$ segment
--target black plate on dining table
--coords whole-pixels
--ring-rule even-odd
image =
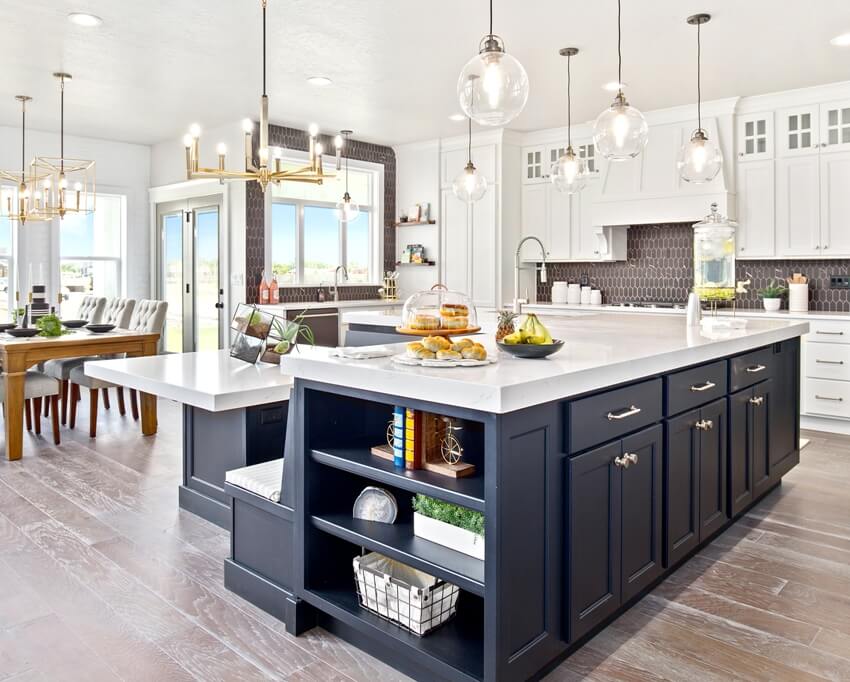
[[[84,328],[91,332],[98,334],[105,333],[111,331],[117,326],[113,324],[87,324]]]
[[[6,333],[14,337],[22,338],[32,337],[36,335],[41,331],[39,329],[32,327],[25,327],[23,328],[17,328],[7,329]]]
[[[9,329],[13,329],[17,327],[17,323],[0,323],[0,333],[8,331]]]
[[[76,329],[81,328],[89,324],[88,320],[62,320],[61,323],[63,326],[69,329]]]

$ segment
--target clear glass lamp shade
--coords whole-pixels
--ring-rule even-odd
[[[506,125],[520,114],[526,105],[529,93],[529,81],[526,71],[519,61],[503,51],[494,50],[482,52],[472,58],[463,68],[458,79],[457,90],[460,106],[465,114],[480,125],[497,127]]]
[[[598,116],[594,124],[594,143],[597,149],[603,157],[610,161],[622,161],[632,159],[639,155],[648,142],[648,125],[641,112],[627,103],[620,93],[612,105]]]
[[[708,139],[702,131],[696,131],[688,142],[680,149],[677,159],[677,166],[680,178],[689,183],[698,184],[711,182],[718,174],[722,165],[722,156],[718,146]]]
[[[342,222],[349,222],[353,221],[358,217],[360,212],[359,205],[353,201],[350,197],[344,197],[336,205],[336,214],[338,219]]]
[[[453,180],[452,190],[455,196],[460,199],[469,203],[479,200],[486,193],[487,187],[487,179],[473,166],[469,165]]]
[[[587,170],[585,160],[578,157],[569,149],[568,152],[563,155],[552,165],[550,173],[550,179],[557,190],[569,194],[574,194],[580,191],[586,186],[587,180]]]

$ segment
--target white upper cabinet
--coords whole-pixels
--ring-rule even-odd
[[[450,290],[465,292],[469,291],[471,283],[469,263],[470,259],[470,243],[471,239],[469,205],[465,202],[457,198],[451,190],[443,190],[440,220],[439,221],[442,234],[442,281]]]
[[[493,307],[498,306],[496,265],[498,261],[496,232],[497,228],[496,211],[496,193],[488,191],[482,198],[473,204],[471,210],[470,261],[470,288],[467,290],[476,306]]]
[[[497,153],[496,145],[485,144],[471,147],[472,160],[477,169],[487,180],[488,188],[499,182],[497,175],[497,163],[496,159]],[[454,180],[464,169],[468,161],[468,152],[467,147],[453,149],[449,149],[442,152],[441,157],[441,172],[442,184],[444,188],[451,187]]]
[[[820,141],[819,132],[820,113],[817,104],[806,107],[799,107],[791,109],[780,110],[777,114],[778,127],[777,136],[777,156],[781,158],[817,153]]]
[[[522,190],[522,237],[535,236],[542,240],[547,247],[547,233],[549,222],[549,194],[552,189],[550,183],[525,185]],[[537,261],[540,257],[540,249],[536,243],[529,242],[523,245],[520,256],[522,261]]]
[[[740,163],[737,174],[737,195],[738,203],[736,240],[738,256],[742,258],[771,257],[775,255],[775,167],[772,159],[758,162]]]
[[[738,117],[737,126],[737,149],[738,159],[742,161],[750,161],[770,159],[774,158],[774,117],[773,112],[762,112],[764,113],[742,115]]]
[[[850,256],[850,229],[847,224],[850,219],[850,151],[839,154],[827,153],[820,156],[821,238],[821,247],[820,251],[823,256]]]
[[[567,260],[573,257],[571,253],[571,232],[576,229],[571,212],[571,200],[577,195],[571,195],[557,190],[552,184],[548,182],[549,196],[549,208],[546,234],[544,238],[544,244],[547,250],[547,258],[551,260]]]
[[[778,256],[809,256],[817,253],[821,249],[820,228],[820,161],[818,153],[779,158],[776,162],[776,235]]]
[[[821,105],[821,125],[822,131],[821,140],[821,148],[825,151],[843,151],[850,150],[850,100]]]
[[[571,254],[573,259],[580,260],[596,260],[601,258],[599,235],[600,227],[593,224],[593,203],[598,200],[601,184],[598,179],[592,178],[581,192],[571,196],[571,216],[572,220],[571,241]]]

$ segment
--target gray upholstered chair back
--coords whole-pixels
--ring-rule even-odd
[[[87,320],[92,323],[99,323],[102,317],[106,303],[105,297],[85,296],[83,298],[78,311],[78,319]]]
[[[113,298],[106,303],[105,310],[101,321],[105,324],[113,324],[122,329],[128,329],[135,306],[136,302],[134,299]]]
[[[162,332],[165,320],[168,304],[166,301],[154,300],[140,300],[135,306],[128,328],[133,331],[150,332]]]

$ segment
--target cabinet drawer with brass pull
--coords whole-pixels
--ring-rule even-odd
[[[844,322],[825,320],[812,320],[810,323],[810,330],[807,340],[809,341],[834,345],[850,345],[850,324]]]
[[[830,343],[814,342],[808,341],[805,347],[805,364],[804,371],[806,377],[829,379],[843,381],[850,381],[850,345],[842,345]]]
[[[665,415],[669,416],[690,410],[701,405],[709,403],[726,394],[727,380],[727,364],[726,360],[722,360],[671,374],[665,377]]]
[[[803,396],[803,409],[806,414],[817,415],[850,419],[850,382],[815,378],[807,378],[804,384]]]
[[[768,379],[772,377],[774,373],[775,360],[772,345],[732,358],[729,362],[729,392],[734,392]]]

